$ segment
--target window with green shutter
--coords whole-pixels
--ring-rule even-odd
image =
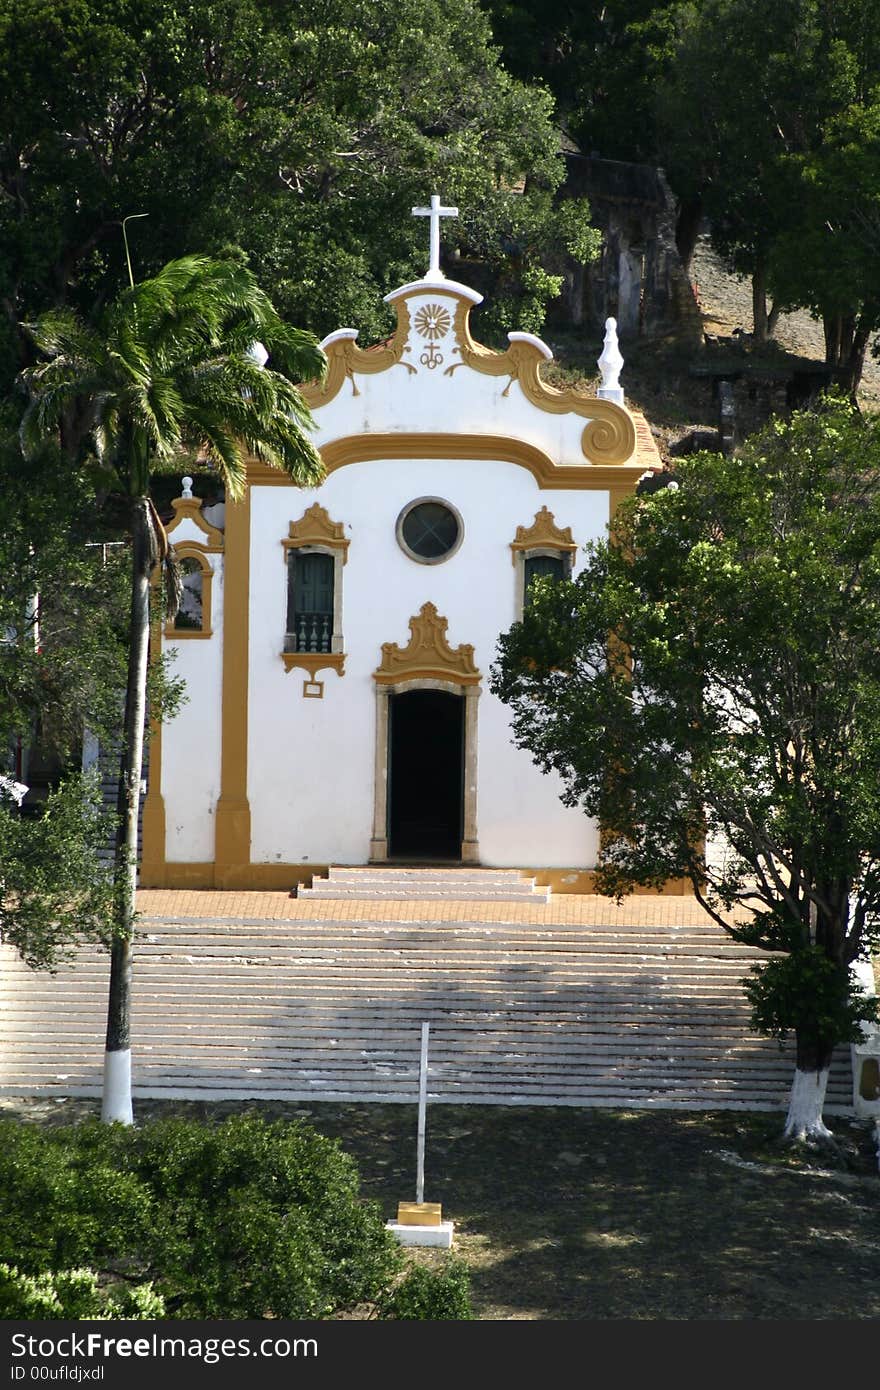
[[[525,559],[524,568],[524,606],[528,607],[530,603],[530,591],[533,580],[539,577],[549,577],[556,581],[563,579],[566,573],[566,566],[565,557],[561,555],[541,555],[529,556]]]
[[[334,611],[334,556],[322,553],[291,550],[288,554],[288,577],[287,650],[299,652],[331,652],[332,646]]]

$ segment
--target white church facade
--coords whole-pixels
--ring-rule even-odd
[[[173,721],[153,731],[148,794],[144,805],[142,887],[294,888],[328,867],[390,861],[459,863],[528,869],[556,888],[587,892],[600,843],[596,824],[559,801],[560,785],[511,742],[508,712],[487,688],[498,637],[520,616],[533,573],[576,574],[586,542],[603,536],[615,507],[659,456],[644,418],[626,408],[613,375],[601,398],[544,385],[540,369],[552,353],[537,337],[513,332],[505,352],[488,350],[472,338],[468,317],[481,296],[439,272],[435,215],[429,274],[386,297],[397,313],[397,331],[387,343],[362,350],[355,329],[342,329],[324,341],[329,370],[324,384],[305,388],[327,474],[320,487],[303,490],[274,469],[251,463],[246,498],[206,518],[196,497],[178,498],[169,532],[197,600],[160,636],[186,683],[187,702]]]

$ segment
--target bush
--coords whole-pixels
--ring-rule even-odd
[[[55,970],[83,941],[109,942],[113,903],[112,880],[99,854],[114,830],[114,817],[103,812],[99,782],[94,776],[69,777],[50,793],[38,820],[23,816],[8,797],[0,797],[0,915],[2,940],[16,949],[28,967]]]
[[[121,1289],[113,1294],[99,1288],[97,1274],[88,1268],[28,1275],[4,1263],[0,1267],[0,1320],[77,1320],[88,1319],[143,1320],[161,1318],[165,1315],[164,1300],[147,1284]]]
[[[463,1261],[452,1259],[440,1271],[432,1271],[421,1265],[414,1265],[403,1279],[381,1305],[380,1315],[383,1319],[410,1320],[471,1320],[473,1316],[469,1296],[469,1277],[467,1268]]]
[[[794,1031],[801,1043],[815,1040],[817,1047],[823,1038],[831,1037],[840,1041],[858,1042],[862,1037],[861,1022],[877,1022],[877,999],[866,995],[851,981],[849,969],[828,959],[819,946],[798,948],[791,954],[754,965],[743,988],[752,1008],[752,1022],[758,1032],[782,1041]]]
[[[9,1120],[0,1122],[0,1191],[4,1195],[0,1215],[0,1262],[6,1262],[29,1274],[80,1267],[104,1267],[122,1251],[138,1252],[152,1220],[153,1202],[149,1187],[134,1173],[126,1170],[126,1157],[131,1145],[131,1132],[94,1123],[47,1132]]]
[[[95,1123],[43,1132],[11,1121],[0,1122],[0,1190],[5,1194],[0,1224],[0,1260],[16,1266],[5,1282],[18,1298],[63,1304],[76,1296],[70,1271],[80,1265],[106,1279],[153,1283],[170,1318],[328,1318],[364,1302],[381,1303],[403,1264],[402,1252],[382,1221],[377,1204],[360,1199],[355,1163],[337,1144],[304,1125],[235,1117],[215,1126],[172,1118],[132,1129]],[[87,1300],[91,1296],[77,1271],[75,1288]]]

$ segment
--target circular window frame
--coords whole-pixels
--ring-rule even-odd
[[[462,517],[457,508],[446,499],[432,495],[418,497],[407,503],[400,512],[396,521],[395,532],[398,544],[405,555],[416,563],[427,565],[435,565],[444,563],[453,557],[461,547],[464,537],[464,525]],[[454,517],[458,531],[457,539],[452,546],[442,554],[437,556],[423,556],[412,550],[403,536],[403,526],[410,513],[418,507],[429,503],[443,507]]]

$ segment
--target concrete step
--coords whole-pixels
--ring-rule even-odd
[[[535,883],[533,879],[518,869],[502,868],[486,868],[479,866],[454,866],[444,867],[440,865],[406,866],[390,864],[359,866],[329,865],[326,881],[362,883],[382,880],[416,884],[426,879],[455,884],[467,882],[504,884]]]
[[[441,901],[484,902],[548,902],[549,890],[502,888],[488,889],[467,885],[445,888],[441,885],[425,883],[416,886],[383,884],[370,887],[325,884],[314,880],[312,888],[298,888],[297,895],[300,899],[346,902],[365,901],[402,901],[411,900],[421,902]]]
[[[525,878],[516,870],[424,867],[407,868],[384,866],[351,868],[331,865],[326,877],[315,877],[310,887],[297,889],[297,896],[304,899],[350,901],[410,900],[421,901],[519,901],[548,902],[549,890],[536,888],[534,879]]]
[[[630,943],[643,940],[674,941],[684,936],[698,940],[737,944],[713,924],[699,925],[640,926],[630,925],[587,926],[580,922],[561,923],[523,922],[513,917],[488,920],[467,917],[467,904],[463,904],[455,919],[390,916],[384,919],[373,912],[365,918],[335,914],[331,917],[266,919],[240,917],[233,923],[227,918],[179,915],[163,918],[141,913],[138,918],[138,936],[149,940],[180,939],[181,934],[196,930],[200,941],[211,937],[235,939],[246,938],[245,928],[253,926],[258,940],[289,940],[301,937],[331,935],[343,938],[405,930],[417,937],[433,932],[449,939],[485,934],[490,937],[517,929],[517,942],[520,937],[538,940],[564,940],[570,937],[585,943],[598,936]]]
[[[347,921],[343,903],[336,921],[184,920],[176,923],[142,922],[132,978],[135,1095],[413,1102],[416,1093],[420,1022],[431,1021],[430,1098],[451,1103],[616,1105],[638,1107],[775,1109],[784,1104],[793,1068],[792,1051],[752,1036],[740,981],[758,954],[731,942],[717,928],[652,928],[639,932],[515,924]],[[0,1093],[99,1094],[108,971],[106,955],[90,947],[52,977],[29,972],[6,948],[0,950]],[[831,1076],[827,1109],[848,1111],[852,1102],[848,1051],[843,1049]]]

